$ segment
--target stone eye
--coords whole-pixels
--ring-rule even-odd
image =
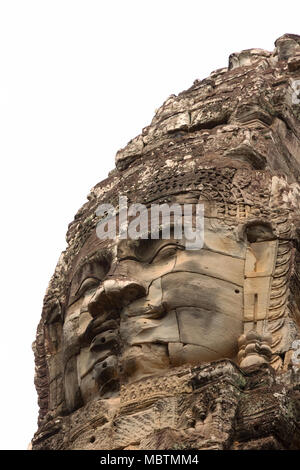
[[[177,245],[172,244],[168,244],[159,249],[156,253],[152,259],[150,263],[155,263],[166,259],[171,257],[175,255],[178,249],[183,249],[183,248]]]
[[[81,284],[77,292],[76,293],[76,297],[78,298],[85,294],[89,291],[98,287],[100,282],[98,279],[94,278],[86,278]]]

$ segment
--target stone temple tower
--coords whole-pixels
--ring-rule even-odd
[[[300,112],[300,36],[287,34],[276,40],[274,52],[253,49],[231,54],[227,68],[217,70],[178,95],[171,95],[157,111],[150,125],[116,154],[116,167],[105,180],[96,185],[68,228],[66,250],[62,253],[46,293],[34,347],[36,370],[35,381],[39,404],[38,429],[32,441],[34,449],[300,449]],[[120,211],[120,196],[127,198],[128,204],[142,204],[147,215],[154,204],[202,206],[204,211],[203,246],[198,249],[187,249],[187,239],[176,237],[171,217],[168,237],[98,237],[97,227],[107,220],[97,209],[100,204],[110,204]]]

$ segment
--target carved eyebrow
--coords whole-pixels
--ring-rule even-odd
[[[171,237],[168,239],[141,239],[133,241],[128,241],[128,243],[123,246],[118,254],[119,260],[125,260],[130,259],[146,263],[150,263],[159,251],[165,246],[170,245],[179,247],[184,248],[181,241]],[[125,243],[127,240],[124,240]]]

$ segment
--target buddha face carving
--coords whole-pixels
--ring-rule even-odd
[[[289,35],[278,40],[274,53],[250,49],[230,56],[228,69],[214,71],[207,80],[195,82],[191,88],[177,95],[171,95],[157,111],[149,126],[116,155],[116,166],[105,179],[94,186],[68,228],[66,249],[61,255],[46,293],[34,347],[36,371],[35,381],[39,400],[39,440],[49,440],[49,448],[73,448],[92,446],[109,449],[135,445],[140,439],[139,417],[144,406],[146,420],[155,422],[155,429],[147,428],[146,443],[161,441],[160,429],[169,425],[169,410],[164,419],[156,399],[163,400],[173,411],[173,397],[187,393],[185,385],[181,388],[181,378],[199,374],[198,365],[228,358],[251,373],[262,364],[271,366],[279,374],[288,373],[293,364],[293,343],[299,339],[300,313],[300,271],[299,104],[294,101],[295,82],[299,79],[299,37]],[[176,239],[172,231],[166,239],[113,239],[102,240],[97,230],[112,205],[119,215],[125,212],[123,198],[130,204],[147,208],[164,204],[204,204],[204,247],[190,250],[185,238]],[[183,429],[190,437],[190,418],[194,412],[194,400],[181,407],[188,427]],[[204,429],[211,419],[207,413],[205,420],[195,424],[195,434],[191,434],[193,446]],[[100,439],[95,441],[94,430],[98,426]],[[219,371],[219,363],[206,368]],[[98,206],[108,207],[104,216]]]
[[[64,316],[62,345],[64,394],[66,406],[69,412],[98,397],[106,398],[118,396],[120,386],[146,377],[164,374],[169,368],[192,364],[199,364],[225,358],[246,366],[258,361],[269,362],[275,367],[282,367],[282,351],[289,347],[284,335],[294,335],[289,329],[287,305],[292,246],[291,235],[292,226],[284,206],[272,221],[272,201],[278,197],[277,187],[268,175],[254,171],[250,183],[243,170],[220,170],[214,175],[209,168],[201,173],[200,181],[218,177],[215,191],[209,192],[199,184],[199,191],[179,193],[171,200],[181,203],[202,201],[204,205],[204,247],[197,250],[188,250],[185,238],[177,239],[171,234],[168,239],[110,240],[98,240],[95,229],[91,230],[69,268],[73,274],[68,276],[69,293]],[[260,195],[251,207],[245,201],[254,190]],[[187,181],[193,181],[194,175],[187,175]],[[224,190],[224,179],[230,191]],[[254,335],[250,332],[254,329],[258,332]]]
[[[117,394],[120,380],[125,383],[149,376],[163,373],[167,369],[185,364],[198,364],[226,357],[235,360],[237,353],[237,340],[243,330],[243,290],[245,257],[247,245],[246,235],[241,237],[237,228],[227,227],[215,220],[205,219],[205,246],[200,250],[187,250],[185,238],[179,240],[172,237],[166,240],[120,240],[106,248],[106,259],[100,256],[97,261],[87,259],[85,264],[72,279],[69,305],[66,311],[63,329],[63,341],[65,368],[65,391],[67,403],[70,410],[98,396],[108,397]]]

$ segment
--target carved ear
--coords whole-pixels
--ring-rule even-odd
[[[72,356],[67,362],[64,374],[64,385],[66,405],[68,411],[71,412],[77,409],[83,405],[80,389],[78,382],[77,363],[77,356]]]

